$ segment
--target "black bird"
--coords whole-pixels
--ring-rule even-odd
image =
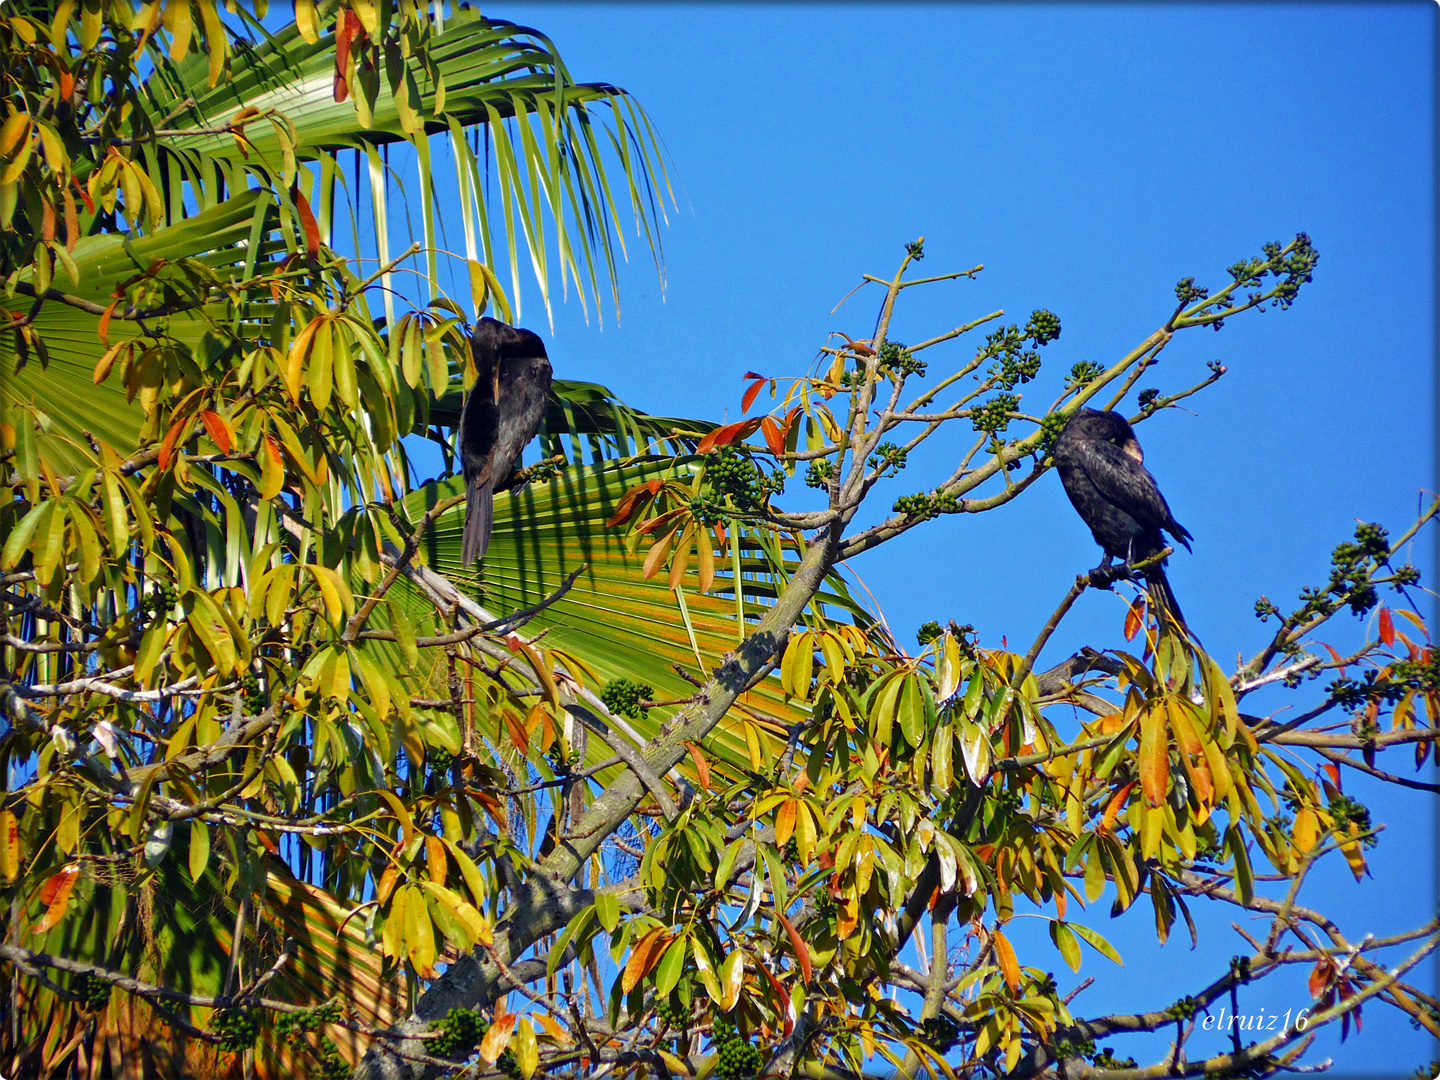
[[[509,479],[524,447],[534,437],[546,409],[553,373],[543,342],[536,334],[487,317],[480,320],[472,335],[471,346],[478,377],[465,400],[460,423],[459,448],[466,488],[467,502],[461,561],[465,566],[485,554],[491,535],[494,491]]]
[[[1143,465],[1143,454],[1130,423],[1118,412],[1081,409],[1070,418],[1054,445],[1053,456],[1068,497],[1106,554],[1097,576],[1114,579],[1107,571],[1113,558],[1132,564],[1153,556],[1167,545],[1161,530],[1168,532],[1189,550],[1191,534],[1176,521],[1153,476]],[[1160,610],[1168,610],[1182,629],[1186,625],[1160,561],[1143,571],[1153,604]]]

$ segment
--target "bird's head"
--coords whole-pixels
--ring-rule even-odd
[[[1090,440],[1111,442],[1140,464],[1144,463],[1144,455],[1133,429],[1124,416],[1113,410],[1082,409],[1073,416],[1070,422],[1077,429],[1075,433]]]

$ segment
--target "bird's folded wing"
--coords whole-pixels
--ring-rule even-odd
[[[1142,524],[1157,529],[1168,526],[1173,520],[1170,510],[1154,479],[1145,467],[1112,443],[1097,441],[1088,445],[1080,465],[1093,484],[1106,499]]]

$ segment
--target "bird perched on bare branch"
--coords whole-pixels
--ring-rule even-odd
[[[459,450],[466,487],[466,512],[461,559],[465,566],[486,553],[491,535],[494,491],[510,477],[525,445],[534,437],[546,409],[553,373],[543,342],[536,334],[487,317],[478,321],[470,342],[478,377],[465,400],[459,428]]]
[[[1143,465],[1143,453],[1130,423],[1118,412],[1081,409],[1070,418],[1054,445],[1053,456],[1068,497],[1106,555],[1093,575],[1107,581],[1119,575],[1109,565],[1117,558],[1128,568],[1157,554],[1167,547],[1163,532],[1168,532],[1189,550],[1191,534],[1177,522],[1151,473]],[[1164,559],[1142,569],[1151,599],[1158,611],[1168,611],[1182,629],[1186,625],[1164,570]]]

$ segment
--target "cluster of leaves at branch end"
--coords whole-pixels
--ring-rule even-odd
[[[955,513],[960,511],[959,502],[953,493],[945,492],[919,493],[897,499],[892,508],[893,512],[919,518],[923,520],[936,517],[943,513]]]
[[[623,677],[606,683],[598,695],[612,713],[626,716],[632,719],[639,719],[644,715],[643,702],[653,701],[654,691],[651,686],[637,683]]]
[[[764,1064],[764,1058],[760,1050],[738,1032],[734,1024],[722,1016],[715,1019],[712,1026],[712,1040],[719,1056],[715,1074],[723,1080],[748,1080],[758,1074]]]

